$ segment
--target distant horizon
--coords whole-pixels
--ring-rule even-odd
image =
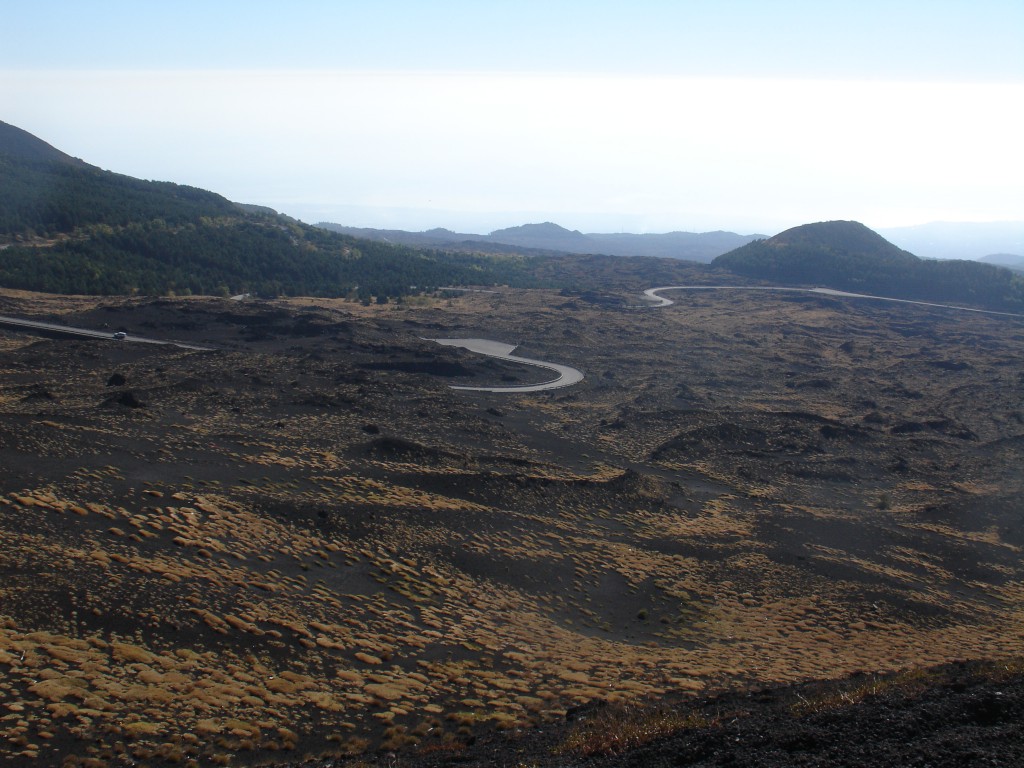
[[[440,229],[459,235],[485,238],[499,231],[549,223],[565,231],[597,236],[610,235],[639,236],[648,235],[729,233],[747,237],[770,237],[792,228],[827,221],[855,221],[882,235],[896,245],[924,258],[964,258],[974,260],[1007,255],[1024,261],[1024,219],[932,220],[917,224],[880,225],[851,216],[799,221],[795,223],[741,226],[742,214],[731,215],[730,220],[701,225],[691,221],[686,225],[657,221],[652,216],[633,214],[522,211],[501,213],[377,207],[349,205],[280,204],[275,201],[233,199],[235,203],[269,208],[308,224],[329,223],[358,230],[399,231],[417,234]],[[61,152],[75,156],[41,136],[35,137]],[[95,165],[88,156],[79,156],[79,160],[112,172],[119,171]],[[184,183],[175,178],[156,178],[159,182]],[[213,186],[203,189],[232,199]],[[976,235],[965,240],[965,233],[972,229]]]
[[[39,0],[5,9],[5,44],[0,50],[0,118],[91,164],[139,178],[169,180],[278,210],[305,221],[334,220],[354,227],[488,231],[538,220],[590,232],[733,231],[766,235],[815,221],[856,220],[876,230],[943,221],[1016,221],[1024,210],[1024,5],[1018,0],[979,0],[973,3],[787,1],[769,4],[740,0],[712,4],[639,0],[630,5],[584,2],[470,3],[442,0],[426,5],[405,0],[366,4],[301,0],[285,5],[261,0],[151,4],[112,0],[96,7],[59,0]]]
[[[740,226],[732,224],[678,226],[663,222],[651,226],[651,217],[643,214],[620,214],[563,212],[554,214],[535,211],[493,212],[446,211],[430,209],[377,208],[351,205],[341,206],[326,204],[276,204],[263,201],[231,199],[235,203],[269,208],[308,224],[329,223],[360,229],[392,230],[420,233],[441,228],[456,233],[485,236],[500,230],[527,225],[551,223],[570,231],[592,234],[651,234],[729,232],[742,235],[761,235],[769,237],[792,228],[816,222],[840,220],[857,221],[876,231],[907,230],[931,226],[1014,225],[1024,226],[1024,219],[936,219],[907,224],[880,225],[850,217],[812,220],[808,219],[785,224]],[[614,228],[600,228],[606,221],[633,222]],[[186,183],[174,178],[157,178],[151,180],[180,184]],[[44,136],[35,136],[63,153],[64,148],[55,145]],[[208,191],[227,197],[220,189],[202,187]],[[75,157],[84,162],[95,165],[89,157]],[[733,220],[742,222],[746,217],[738,214]],[[104,170],[119,173],[123,171],[97,166]],[[352,223],[351,216],[358,217],[361,223]],[[27,130],[22,126],[7,123],[22,130]]]

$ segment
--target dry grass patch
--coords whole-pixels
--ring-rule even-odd
[[[792,705],[791,710],[798,716],[821,713],[851,706],[869,697],[896,690],[905,696],[924,691],[940,679],[941,675],[937,671],[920,668],[914,668],[885,676],[872,674],[863,680],[851,680],[840,683],[836,688],[817,695],[807,696],[797,693],[797,702]]]
[[[555,748],[555,753],[560,755],[599,756],[619,754],[686,729],[714,727],[715,723],[702,715],[663,707],[652,707],[635,704],[611,704],[593,708],[577,720],[562,743]]]

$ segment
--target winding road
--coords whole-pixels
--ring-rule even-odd
[[[516,363],[545,369],[557,374],[556,378],[536,384],[508,386],[475,386],[451,385],[454,390],[499,393],[532,393],[567,387],[581,382],[585,377],[583,372],[570,366],[512,355],[517,345],[479,338],[436,339],[425,340]],[[764,286],[702,285],[676,285],[651,288],[643,292],[644,297],[651,302],[647,307],[658,308],[673,305],[674,301],[658,294],[665,291],[740,290],[809,293],[841,298],[876,300],[1017,318],[1024,318],[1022,314],[855,293],[820,287],[808,288]],[[66,336],[115,340],[119,343],[136,343],[171,346],[198,351],[213,351],[209,347],[132,335],[116,336],[111,332],[4,316],[0,316],[0,326]]]
[[[451,386],[455,390],[503,393],[526,393],[550,390],[570,386],[584,380],[584,374],[573,367],[511,355],[517,346],[496,341],[474,338],[454,339],[424,339],[444,345],[463,348],[469,351],[517,363],[535,366],[556,372],[559,376],[551,381],[530,385],[483,387],[465,386]],[[674,301],[659,295],[662,291],[683,290],[693,291],[708,290],[736,290],[808,293],[841,298],[884,301],[1009,317],[1024,318],[1021,314],[896,298],[855,293],[820,287],[810,288],[766,286],[695,285],[677,285],[651,288],[644,291],[644,297],[650,301],[649,307],[656,308],[674,305]]]
[[[454,390],[505,393],[524,393],[537,392],[560,388],[576,384],[584,379],[583,372],[568,366],[516,356],[511,354],[517,347],[506,343],[476,338],[457,338],[455,339],[425,339],[442,345],[462,348],[480,354],[517,363],[538,367],[553,371],[558,374],[557,378],[546,382],[530,385],[487,387],[461,386],[451,386]]]

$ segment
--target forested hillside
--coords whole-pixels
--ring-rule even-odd
[[[145,181],[105,171],[70,157],[15,126],[0,123],[0,286],[49,292],[98,294],[239,293],[339,296],[353,293],[364,299],[396,297],[443,285],[478,284],[534,285],[525,258],[419,250],[330,233],[255,206],[242,206],[212,192],[165,182]]]
[[[361,298],[395,298],[446,285],[535,284],[523,259],[490,257],[429,252],[333,235],[277,216],[235,215],[215,219],[203,216],[173,225],[159,219],[117,227],[96,225],[78,230],[75,235],[48,245],[15,245],[0,251],[0,286],[60,293],[111,294],[232,294],[338,296],[354,294]]]
[[[791,285],[813,285],[900,298],[948,303],[960,303],[1010,312],[1024,312],[1024,278],[1007,269],[971,261],[941,261],[923,260],[893,245],[863,225],[856,222],[835,221],[804,225],[788,230],[768,239],[756,241],[716,258],[712,264],[740,275]]]

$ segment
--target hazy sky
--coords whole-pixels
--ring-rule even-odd
[[[437,226],[477,232],[544,219],[589,232],[731,229],[771,234],[789,226],[827,219],[855,219],[875,228],[938,221],[1024,220],[1024,2],[1020,0],[793,2],[763,0],[495,1],[440,0],[353,2],[204,0],[200,2],[0,0],[0,117],[95,165],[130,175],[196,185],[238,201],[264,204],[308,221],[419,229]]]

